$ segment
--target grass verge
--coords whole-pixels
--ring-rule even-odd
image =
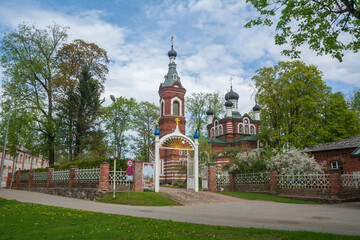
[[[271,195],[267,194],[259,193],[253,193],[235,192],[218,192],[218,193],[234,197],[236,197],[249,200],[256,200],[269,201],[283,203],[305,204],[320,204],[319,202],[309,201],[299,200],[288,198]]]
[[[91,239],[188,239],[278,239],[314,239],[319,240],[346,239],[358,239],[360,237],[320,233],[297,231],[286,231],[246,228],[238,228],[219,226],[212,226],[177,222],[144,218],[98,213],[88,211],[78,210],[27,203],[18,202],[14,200],[7,200],[0,198],[0,239]]]
[[[131,192],[130,194],[130,198],[128,198],[128,192],[122,192],[120,193],[116,193],[115,198],[114,200],[112,192],[108,194],[102,198],[96,201],[100,202],[116,204],[128,205],[141,206],[178,206],[182,205],[166,197],[154,192]]]

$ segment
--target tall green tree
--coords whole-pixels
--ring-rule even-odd
[[[320,109],[319,105],[324,101],[326,85],[322,79],[322,73],[314,66],[308,66],[300,61],[294,61],[292,62],[280,62],[273,67],[267,67],[257,70],[257,74],[252,79],[255,83],[257,91],[256,98],[257,102],[261,107],[261,135],[266,138],[269,142],[281,148],[285,146],[294,146],[300,148],[311,146],[317,143],[317,131],[321,120],[319,113]]]
[[[322,79],[322,73],[313,65],[308,66],[300,61],[294,61],[292,62],[279,62],[273,67],[268,67],[257,70],[257,74],[252,79],[255,83],[255,87],[257,90],[256,99],[261,108],[261,137],[269,141],[271,145],[282,149],[291,147],[302,148],[309,147],[314,145],[338,140],[359,134],[359,123],[355,112],[350,109],[348,104],[341,93],[332,93],[331,88],[327,87]]]
[[[360,89],[358,88],[354,88],[351,94],[350,94],[348,102],[349,102],[351,109],[355,111],[358,115],[360,119]]]
[[[189,96],[186,97],[186,113],[190,116],[188,121],[188,125],[189,125],[191,129],[195,129],[193,125],[198,125],[198,130],[199,136],[206,136],[206,131],[207,117],[206,112],[210,106],[213,111],[215,116],[219,116],[220,114],[224,114],[225,110],[224,105],[224,101],[222,97],[219,92],[209,93],[205,93],[202,92],[198,93],[193,93]],[[195,133],[195,130],[192,131]]]
[[[99,130],[100,124],[100,119],[102,112],[101,105],[103,101],[100,99],[102,90],[96,80],[92,78],[92,75],[89,71],[89,67],[85,66],[81,74],[78,85],[75,99],[74,103],[76,111],[75,123],[76,127],[75,138],[75,156],[79,156],[80,154],[84,153],[84,150],[88,149],[91,144],[94,148],[91,137]]]
[[[105,127],[107,131],[108,141],[112,146],[116,146],[116,157],[120,159],[125,157],[126,150],[129,146],[130,138],[129,136],[130,130],[134,129],[136,121],[135,116],[138,111],[138,104],[134,98],[126,98],[121,96],[121,97],[116,98],[114,102],[110,105],[104,108],[105,113],[104,120]]]
[[[59,70],[56,76],[55,83],[57,94],[57,111],[61,124],[61,139],[59,139],[62,145],[66,145],[66,150],[69,160],[72,161],[80,155],[83,151],[78,147],[88,145],[90,142],[85,143],[86,138],[78,137],[83,135],[80,125],[83,126],[85,122],[88,124],[94,124],[100,112],[94,115],[95,117],[88,116],[86,121],[82,120],[77,116],[84,110],[79,109],[79,96],[83,99],[91,97],[85,96],[85,92],[81,93],[81,89],[84,89],[84,80],[82,84],[80,79],[84,76],[82,71],[85,65],[89,76],[90,74],[92,81],[85,81],[93,86],[91,91],[103,93],[104,88],[103,83],[105,82],[108,69],[109,60],[106,51],[94,43],[90,43],[77,39],[70,43],[64,44],[58,52],[58,66]],[[95,100],[100,95],[96,94],[92,96]],[[97,99],[92,103],[98,103]],[[89,122],[90,118],[93,123]],[[87,90],[89,94],[90,89]],[[100,136],[102,136],[99,131]]]
[[[300,53],[298,47],[306,43],[308,44],[311,50],[315,51],[319,55],[328,54],[342,62],[344,51],[349,50],[356,53],[360,48],[360,5],[359,1],[349,0],[298,0],[294,1],[282,0],[246,0],[260,13],[259,17],[248,22],[244,27],[252,27],[258,25],[270,26],[274,24],[274,18],[276,22],[276,29],[278,32],[275,36],[275,44],[280,45],[290,43],[291,48],[281,52],[285,55],[298,58]]]
[[[136,158],[137,159],[145,162],[149,162],[151,158],[152,145],[154,140],[155,122],[159,117],[159,107],[151,103],[144,101],[146,102],[140,102],[138,110],[135,114],[135,125],[134,129],[137,135],[133,137],[135,154]]]
[[[326,102],[323,109],[322,119],[321,138],[319,139],[321,143],[325,143],[339,140],[360,134],[360,126],[359,117],[357,113],[351,109],[348,103],[345,99],[343,93],[339,92],[334,93],[328,92]]]
[[[41,132],[41,138],[39,142],[46,141],[46,147],[42,149],[43,152],[47,151],[50,164],[53,164],[55,160],[55,130],[56,128],[54,118],[54,79],[57,72],[57,50],[67,38],[66,32],[67,28],[54,24],[44,29],[39,29],[34,26],[28,26],[22,23],[17,29],[10,33],[5,33],[3,37],[0,41],[0,49],[1,65],[4,69],[4,78],[2,86],[3,90],[3,99],[7,99],[11,96],[16,99],[22,99],[28,111],[28,121],[26,124],[35,132]],[[23,106],[16,105],[18,108]]]

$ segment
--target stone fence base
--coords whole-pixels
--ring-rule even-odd
[[[20,190],[33,191],[40,192],[42,193],[55,195],[69,197],[87,200],[96,200],[101,198],[107,194],[108,193],[107,191],[91,188],[71,188],[73,189],[65,188],[30,188],[32,189],[26,188],[16,188]]]

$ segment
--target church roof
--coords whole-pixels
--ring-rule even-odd
[[[175,82],[178,82],[180,85],[182,89],[183,87],[181,83],[180,78],[177,72],[176,68],[176,64],[175,62],[171,62],[170,64],[169,62],[169,68],[168,73],[164,76],[165,80],[164,83],[161,84],[163,88],[164,87],[172,87]]]
[[[215,140],[211,138],[205,138],[207,142],[214,144],[219,144],[230,145],[242,142],[256,142],[258,138],[259,135],[257,134],[255,135],[247,135],[239,138],[239,139],[229,142],[226,141],[219,138],[215,138]]]

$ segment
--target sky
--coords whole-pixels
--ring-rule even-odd
[[[188,96],[195,92],[211,92],[220,91],[224,96],[230,87],[230,75],[233,79],[233,90],[239,94],[239,110],[241,114],[250,111],[255,104],[251,78],[257,69],[273,66],[279,61],[288,61],[292,59],[281,55],[281,51],[286,47],[274,45],[275,29],[261,26],[249,29],[243,27],[250,19],[258,16],[257,12],[245,1],[219,0],[182,1],[118,0],[48,0],[44,1],[0,0],[0,39],[6,33],[13,31],[20,23],[34,24],[40,28],[44,28],[55,23],[70,27],[68,31],[68,43],[77,38],[94,43],[106,50],[110,59],[109,72],[105,85],[105,105],[111,104],[110,95],[132,97],[140,101],[148,101],[159,105],[158,88],[168,70],[169,60],[167,54],[171,47],[171,36],[174,36],[174,48],[178,54],[176,59],[177,69]],[[347,95],[355,88],[360,87],[360,53],[346,52],[342,64],[329,56],[318,56],[304,46],[302,49],[301,60],[308,64],[316,65],[323,74],[323,78],[328,86],[332,87],[334,92],[340,91]],[[0,82],[2,77],[0,72]]]

